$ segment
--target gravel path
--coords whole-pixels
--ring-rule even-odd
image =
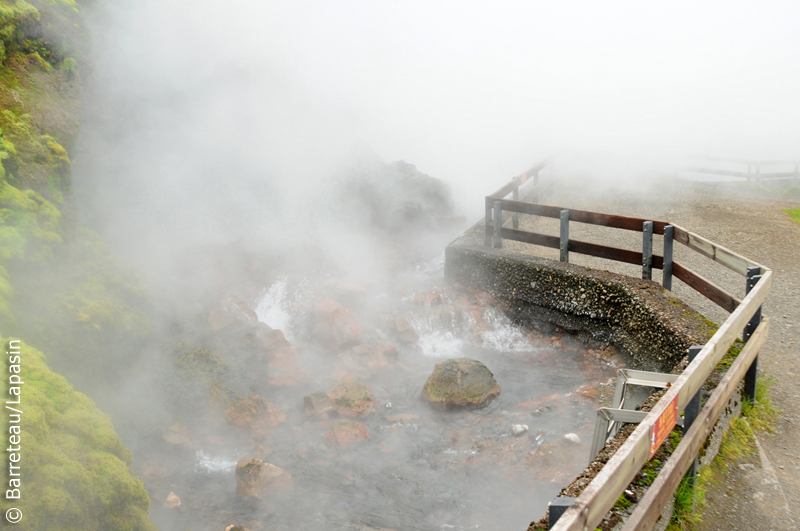
[[[774,376],[773,400],[783,413],[776,425],[776,433],[759,435],[761,454],[753,463],[742,463],[733,468],[725,484],[707,494],[707,506],[704,510],[704,531],[740,529],[765,530],[800,529],[800,415],[797,410],[800,403],[800,230],[781,209],[800,207],[800,198],[738,194],[730,189],[684,184],[668,190],[644,185],[620,191],[584,183],[561,185],[542,200],[545,204],[671,221],[771,268],[775,271],[773,287],[762,312],[772,318],[770,334],[760,356],[760,375]],[[675,258],[740,298],[744,296],[744,278],[676,243]],[[641,233],[571,223],[570,238],[637,250],[641,249]],[[675,279],[672,292],[711,320],[721,324],[729,314]],[[641,276],[641,267],[573,254],[569,257],[572,263],[637,276]],[[522,216],[520,228],[553,235],[558,235],[558,220]],[[505,241],[504,246],[558,260],[558,250]],[[654,252],[662,254],[662,238],[655,236]],[[653,281],[661,282],[661,271],[654,270]]]

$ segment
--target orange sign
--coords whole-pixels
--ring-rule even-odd
[[[651,427],[650,440],[650,458],[653,457],[661,445],[666,439],[677,423],[678,413],[678,398],[677,394],[669,405],[656,420]]]

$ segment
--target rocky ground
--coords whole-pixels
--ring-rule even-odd
[[[769,267],[775,272],[773,289],[764,307],[764,314],[772,318],[770,334],[760,357],[760,375],[776,379],[772,389],[773,402],[783,411],[772,433],[758,435],[760,454],[751,462],[740,463],[733,467],[726,482],[707,494],[707,505],[703,510],[703,530],[753,529],[758,530],[797,529],[800,522],[800,420],[796,409],[800,395],[798,357],[800,353],[800,307],[800,228],[781,210],[800,206],[800,198],[737,192],[733,187],[683,183],[669,187],[639,184],[616,188],[583,182],[560,187],[541,200],[547,204],[669,221],[697,233]],[[744,294],[744,278],[677,244],[676,259],[741,298]],[[631,249],[641,249],[641,233],[571,223],[570,238]],[[680,282],[674,280],[673,293],[712,320],[720,324],[728,314]],[[569,262],[637,276],[642,273],[639,267],[573,254]],[[547,234],[558,235],[558,219],[522,218],[521,228]],[[558,259],[558,250],[505,241],[510,248]],[[654,242],[654,251],[661,255],[662,239],[657,236]],[[653,280],[660,282],[660,271],[654,271]]]

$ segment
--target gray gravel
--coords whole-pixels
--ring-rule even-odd
[[[796,410],[800,402],[800,265],[800,228],[781,209],[800,207],[799,198],[738,193],[730,188],[684,183],[669,188],[644,184],[615,189],[598,184],[563,181],[540,202],[553,205],[670,221],[769,267],[775,272],[773,288],[764,307],[764,314],[772,318],[770,334],[760,356],[760,373],[777,379],[773,389],[773,399],[783,412],[775,433],[758,435],[763,452],[760,459],[734,467],[725,484],[707,495],[708,503],[704,512],[704,529],[709,531],[739,529],[797,529],[800,522],[800,417]],[[744,278],[676,243],[674,258],[740,298],[744,296]],[[641,233],[570,223],[570,238],[636,250],[641,248]],[[729,314],[675,279],[672,292],[711,320],[721,324]],[[573,254],[569,257],[572,263],[641,277],[641,267]],[[520,228],[553,235],[558,235],[558,220],[522,216]],[[558,260],[558,250],[507,241],[503,244],[518,252],[528,252]],[[661,237],[655,236],[654,251],[660,255],[664,246]],[[660,271],[654,270],[653,281],[661,282]]]

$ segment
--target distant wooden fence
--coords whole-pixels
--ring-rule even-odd
[[[700,166],[683,167],[683,171],[690,172],[744,178],[748,180],[789,179],[800,181],[800,160],[749,160],[715,157],[704,157],[697,161],[704,164]],[[761,171],[766,169],[771,171]]]
[[[642,277],[650,279],[652,268],[662,269],[664,286],[670,289],[673,275],[731,314],[625,442],[553,527],[557,531],[580,531],[595,529],[651,456],[654,433],[669,418],[684,410],[698,395],[704,383],[738,336],[742,333],[746,345],[686,432],[680,443],[626,524],[624,531],[651,529],[700,450],[739,383],[745,379],[745,395],[752,399],[755,395],[758,351],[768,336],[769,319],[761,319],[761,307],[772,285],[772,271],[768,268],[677,225],[667,222],[557,207],[520,200],[521,189],[527,182],[537,186],[539,174],[550,162],[544,161],[512,180],[486,199],[485,245],[500,248],[504,239],[560,249],[561,261],[568,261],[569,251],[621,262],[642,265]],[[709,280],[672,259],[672,246],[675,241],[745,277],[747,295],[741,301]],[[570,221],[641,232],[643,236],[642,252],[568,239]],[[560,237],[551,236],[519,229],[519,213],[561,219]],[[653,233],[664,235],[664,257],[652,253]],[[505,227],[510,218],[513,226]]]

